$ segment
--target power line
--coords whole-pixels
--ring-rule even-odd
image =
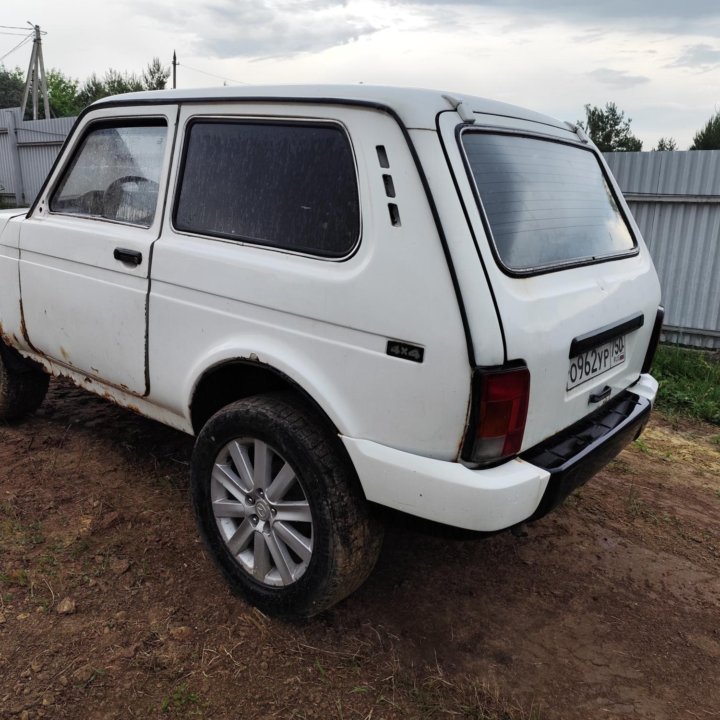
[[[0,57],[0,62],[4,61],[7,57],[28,42],[33,39],[34,33],[30,33],[19,43],[9,51]]]
[[[249,85],[251,84],[241,81],[221,76],[198,69],[187,65],[188,64],[178,62],[177,65],[211,77],[212,77],[226,81],[236,83],[242,85]]]

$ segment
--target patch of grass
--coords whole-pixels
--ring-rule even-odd
[[[3,514],[8,516],[0,521],[0,539],[4,542],[13,543],[22,546],[28,546],[32,547],[44,543],[44,537],[42,533],[42,527],[40,522],[33,522],[24,524],[16,517],[11,516],[2,507]]]
[[[634,471],[633,467],[630,463],[625,460],[620,458],[615,458],[608,467],[614,474],[619,475],[633,475]],[[572,497],[575,495],[571,495],[568,500]]]
[[[658,349],[654,362],[652,372],[660,384],[657,404],[660,410],[686,418],[720,425],[720,358],[715,354],[700,350],[687,349],[671,345],[661,345]]]
[[[26,570],[22,569],[20,570],[11,570],[7,572],[0,572],[0,585],[11,588],[14,587],[27,587],[30,583],[28,575]]]
[[[174,688],[170,695],[164,698],[161,705],[161,710],[164,714],[173,711],[178,713],[200,716],[202,715],[202,702],[199,694],[189,690],[188,685],[184,683]]]
[[[56,575],[58,568],[60,564],[56,555],[51,552],[47,552],[39,556],[37,563],[38,567],[43,574],[48,575]]]
[[[463,682],[458,683],[447,678],[439,671],[423,678],[416,678],[410,687],[403,688],[412,700],[419,720],[434,720],[441,717],[461,717],[470,720],[542,720],[543,716],[541,709],[533,704],[528,711],[502,697],[498,689],[487,683],[483,683],[469,677],[463,678]]]
[[[645,521],[650,522],[655,525],[659,524],[660,519],[668,520],[668,517],[660,518],[657,513],[656,509],[645,500],[641,498],[635,485],[631,484],[629,488],[628,495],[625,501],[626,510],[629,516],[633,519],[641,519]]]

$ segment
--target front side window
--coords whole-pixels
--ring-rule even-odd
[[[356,246],[360,231],[360,215],[355,165],[349,141],[344,132],[335,125],[214,121],[196,121],[188,128],[182,177],[174,214],[175,227],[179,230],[237,240],[331,258],[345,257]]]
[[[164,120],[152,121],[141,124],[124,125],[102,123],[90,128],[50,200],[50,211],[119,222],[146,227],[152,224],[156,211],[160,178],[165,150],[167,128]]]
[[[633,252],[635,242],[619,209],[597,159],[591,150],[538,138],[467,131],[461,135],[462,145],[486,215],[497,255],[504,266],[513,271],[524,272],[579,262],[588,262]]]

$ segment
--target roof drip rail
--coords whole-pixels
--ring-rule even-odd
[[[467,107],[463,101],[444,93],[442,96],[453,108],[465,123],[471,124],[475,123],[475,116],[471,109]]]
[[[572,132],[576,134],[582,143],[586,144],[590,144],[590,139],[584,130],[580,125],[568,122],[566,124]]]

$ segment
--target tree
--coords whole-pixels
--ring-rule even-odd
[[[6,69],[4,65],[0,65],[0,108],[21,107],[25,81],[23,72],[19,67],[12,70]]]
[[[614,102],[607,102],[604,109],[589,104],[585,104],[586,118],[585,123],[579,122],[596,145],[602,152],[621,151],[642,151],[642,141],[633,135],[630,129],[631,118],[626,119],[623,111],[619,110]]]
[[[130,92],[141,91],[144,89],[142,81],[138,76],[134,74],[122,73],[111,68],[107,70],[103,81],[107,95],[111,95],[122,94]]]
[[[108,93],[102,80],[93,72],[84,82],[78,94],[78,99],[82,106],[84,107],[108,95]]]
[[[144,89],[149,90],[164,90],[168,79],[170,75],[170,71],[169,67],[163,67],[158,57],[154,57],[147,67],[143,74],[142,78]]]
[[[675,139],[671,137],[665,138],[666,137],[661,137],[658,142],[656,147],[652,149],[655,151],[673,151],[677,150],[677,143]]]
[[[720,111],[714,114],[707,122],[704,127],[695,134],[690,150],[705,150],[720,149]]]
[[[78,115],[86,106],[107,96],[145,90],[164,89],[170,73],[169,67],[163,67],[159,58],[155,57],[147,66],[140,77],[134,73],[123,72],[110,68],[100,77],[93,72],[81,85],[79,81],[66,75],[58,69],[51,69],[47,74],[48,91],[51,114],[57,117],[66,117]],[[11,107],[19,107],[22,103],[25,84],[25,73],[19,68],[8,70],[0,63],[0,108]]]
[[[84,106],[79,97],[79,81],[69,77],[57,69],[51,69],[47,75],[48,90],[51,114],[57,117],[70,117],[78,115]]]
[[[109,68],[101,79],[96,73],[91,74],[85,81],[79,91],[77,96],[81,108],[103,98],[113,95],[144,90],[143,82],[137,75],[125,73]]]

